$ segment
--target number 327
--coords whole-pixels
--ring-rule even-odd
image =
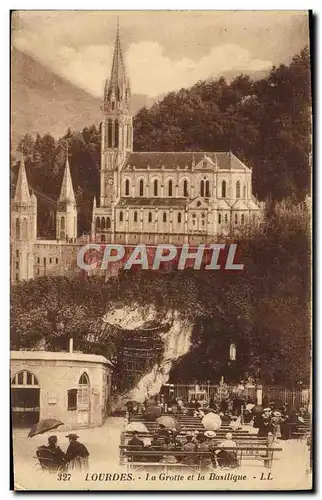
[[[60,481],[69,481],[71,478],[71,474],[69,473],[59,473],[57,477],[57,480]]]

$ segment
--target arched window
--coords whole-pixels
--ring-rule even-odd
[[[204,189],[204,180],[201,180],[200,185],[200,196],[203,197],[204,197],[205,194]]]
[[[112,104],[112,109],[114,112],[115,108],[115,102],[113,99]]]
[[[152,214],[150,211],[148,214],[148,222],[151,223],[152,221]]]
[[[235,224],[238,224],[238,215],[239,214],[235,213]]]
[[[139,196],[144,196],[144,182],[142,178],[139,183]]]
[[[135,211],[133,215],[134,219],[134,222],[137,222],[138,217],[137,216],[137,211]]]
[[[226,181],[224,180],[222,181],[221,190],[221,197],[224,198],[226,197]]]
[[[27,219],[25,218],[23,219],[22,228],[22,239],[27,239],[28,237],[28,226]]]
[[[181,224],[182,218],[181,212],[180,211],[178,214],[178,220],[177,218],[179,224],[180,222]]]
[[[60,239],[65,239],[65,231],[61,230],[60,233]]]
[[[63,216],[62,215],[60,223],[61,229],[61,230],[65,230],[65,217]]]
[[[183,195],[184,197],[188,197],[188,181],[185,179],[183,183]]]
[[[241,224],[243,225],[245,221],[245,217],[243,213],[241,216]]]
[[[16,220],[16,239],[18,239],[19,241],[20,237],[20,221],[18,217]]]
[[[154,180],[154,196],[158,196],[158,181],[156,180]]]
[[[119,221],[122,222],[123,222],[123,211],[120,211],[119,216]]]
[[[130,192],[130,183],[129,179],[126,179],[125,182],[125,196],[129,196]]]
[[[108,147],[112,147],[112,121],[110,120],[108,120],[108,125],[107,123],[108,129]]]
[[[39,387],[39,384],[37,379],[35,375],[27,370],[23,370],[15,375],[12,380],[11,383],[12,386],[34,386]]]
[[[166,223],[167,221],[167,215],[164,211],[163,216],[163,222]]]
[[[236,198],[240,198],[241,194],[241,192],[240,181],[237,181],[236,184]]]
[[[173,184],[172,180],[169,180],[168,187],[168,196],[171,197],[173,196]]]
[[[96,229],[100,229],[100,219],[98,216],[96,219]]]
[[[111,222],[110,217],[107,217],[106,220],[106,229],[110,229],[111,227]]]
[[[246,189],[246,184],[244,184],[243,191],[243,197],[245,200],[247,196]]]
[[[79,380],[78,386],[77,399],[78,407],[81,406],[88,406],[89,404],[89,380],[88,375],[84,372],[81,376]]]
[[[119,143],[119,125],[118,120],[115,120],[115,147],[118,147]]]
[[[105,219],[106,218],[102,217],[101,222],[101,230],[105,230]]]
[[[219,212],[218,217],[218,223],[221,224],[221,219],[222,221],[221,215]]]
[[[205,183],[205,197],[208,198],[210,197],[210,185],[209,180],[206,180]]]
[[[101,236],[101,243],[104,243],[105,241],[105,236],[103,233]]]

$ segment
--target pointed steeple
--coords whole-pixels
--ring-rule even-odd
[[[26,172],[25,168],[24,157],[22,154],[20,164],[17,181],[14,200],[16,201],[14,202],[29,204],[31,200],[29,190]]]
[[[113,101],[118,103],[121,101],[127,103],[130,97],[130,83],[126,71],[123,55],[120,38],[119,29],[119,23],[117,19],[116,38],[114,48],[112,67],[109,81],[106,81],[104,93],[104,106],[107,111],[109,104]]]
[[[66,155],[65,168],[60,195],[59,200],[59,202],[61,202],[76,203],[75,198],[72,182],[69,163],[68,158],[68,149],[67,147]]]

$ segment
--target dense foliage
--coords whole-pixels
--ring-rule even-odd
[[[280,200],[291,196],[296,201],[304,199],[310,188],[310,153],[311,129],[310,70],[309,53],[306,48],[288,64],[273,68],[267,77],[253,82],[248,76],[240,75],[229,84],[225,79],[202,81],[190,88],[170,93],[149,109],[141,108],[134,120],[134,151],[178,151],[182,150],[209,151],[232,151],[253,170],[253,185],[255,194],[261,199]],[[57,141],[49,134],[34,138],[27,134],[21,142],[19,149],[25,153],[28,178],[38,197],[38,225],[41,236],[53,237],[55,210],[63,173],[66,148],[68,144],[69,158],[78,208],[78,233],[89,232],[90,226],[93,198],[99,191],[100,141],[99,128],[93,125],[80,132],[69,131]],[[18,157],[12,161],[12,185],[14,186],[18,166]]]
[[[221,375],[233,380],[249,376],[261,381],[286,385],[309,382],[310,368],[310,327],[309,224],[310,216],[304,203],[297,205],[282,201],[271,210],[268,224],[251,237],[240,241],[240,260],[245,263],[245,270],[241,272],[195,271],[191,269],[162,274],[155,271],[125,272],[107,282],[98,278],[42,278],[18,284],[12,288],[11,311],[11,348],[36,348],[43,342],[47,349],[67,349],[69,336],[74,336],[76,347],[88,352],[100,353],[113,358],[119,332],[108,336],[104,330],[102,318],[108,308],[119,303],[129,305],[135,302],[144,305],[154,304],[159,308],[173,308],[180,311],[185,318],[189,317],[194,326],[191,351],[177,363],[171,373],[171,379],[190,382],[197,380],[217,382]],[[237,362],[229,364],[229,346],[233,341],[237,348]]]

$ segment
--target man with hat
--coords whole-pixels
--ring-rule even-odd
[[[233,440],[233,436],[231,432],[227,432],[225,436],[226,439],[222,441],[219,445],[221,449],[217,453],[217,459],[219,467],[229,467],[229,468],[237,466],[237,457],[236,452],[230,448],[236,448],[237,446],[236,442]]]
[[[88,469],[88,461],[89,453],[85,445],[78,441],[79,435],[72,433],[65,436],[69,439],[69,445],[66,452],[66,461],[69,465],[69,468],[74,469],[80,470],[84,469]]]

